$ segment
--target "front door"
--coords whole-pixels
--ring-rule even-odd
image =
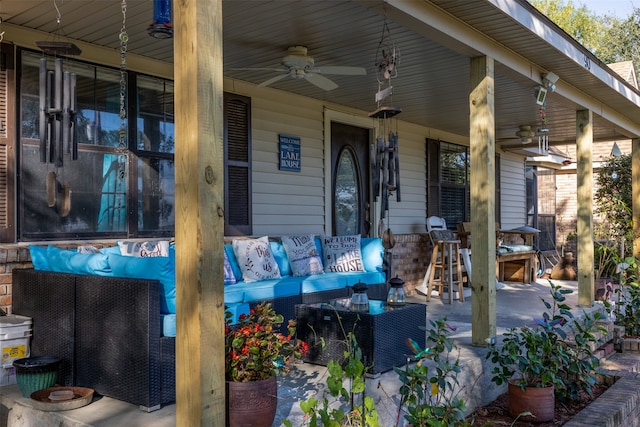
[[[332,218],[333,234],[338,235],[355,235],[368,236],[370,228],[369,205],[369,130],[332,121],[331,129],[332,189]]]

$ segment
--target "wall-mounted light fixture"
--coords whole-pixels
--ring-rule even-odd
[[[547,93],[547,89],[541,86],[539,86],[536,90],[536,95],[535,93],[536,100],[536,104],[541,106],[545,104]]]
[[[552,92],[556,91],[556,84],[559,79],[559,76],[552,72],[548,72],[550,73],[542,74],[542,82],[544,87],[548,90]]]

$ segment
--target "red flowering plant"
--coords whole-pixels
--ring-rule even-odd
[[[226,380],[236,382],[246,382],[273,378],[280,371],[288,372],[290,364],[304,356],[308,350],[308,345],[304,342],[295,338],[296,326],[295,320],[288,320],[287,335],[279,332],[281,326],[284,321],[284,317],[274,311],[270,303],[262,303],[252,308],[249,315],[244,314],[239,317],[238,325],[232,325],[230,315],[226,316],[225,335],[225,364]]]

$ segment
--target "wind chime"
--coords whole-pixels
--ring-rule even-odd
[[[546,114],[546,109],[547,103],[545,98],[545,100],[539,109],[541,121],[541,126],[538,130],[538,151],[544,156],[548,155],[549,147],[549,133],[548,122]]]
[[[78,55],[82,52],[75,44],[68,42],[55,40],[53,41],[36,41],[36,45],[46,54],[54,57],[54,66],[52,70],[48,68],[48,60],[44,56],[40,59],[39,68],[39,148],[40,162],[53,164],[56,169],[64,167],[64,156],[69,155],[75,161],[78,156],[77,147],[76,98],[76,76],[74,72],[64,71],[62,55]],[[56,208],[60,216],[65,217],[69,214],[71,206],[71,186],[69,182],[60,185],[55,171],[48,171],[46,179],[46,185],[47,205],[52,208]],[[61,14],[54,0],[54,6],[57,12],[57,23],[59,32],[61,20]],[[58,204],[58,193],[63,194]]]
[[[389,199],[395,195],[397,203],[401,201],[400,184],[398,129],[397,119],[392,119],[403,110],[399,107],[384,105],[382,102],[393,94],[392,79],[397,77],[400,57],[399,49],[390,40],[389,29],[385,21],[380,42],[377,49],[376,58],[378,89],[375,98],[377,109],[368,115],[375,120],[375,128],[376,138],[375,143],[371,144],[370,151],[374,200],[380,203],[380,214],[378,228],[378,235],[382,237],[382,242],[385,249],[385,269],[388,277],[392,277],[391,266],[391,255],[392,249],[395,245],[395,239],[387,223],[389,208]]]

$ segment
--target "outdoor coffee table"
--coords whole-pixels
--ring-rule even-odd
[[[344,352],[346,348],[346,334],[353,331],[358,344],[362,350],[364,364],[369,367],[368,374],[375,376],[407,362],[407,356],[413,354],[406,343],[407,338],[411,338],[421,347],[425,347],[426,304],[407,304],[403,306],[388,306],[385,301],[370,300],[370,309],[368,313],[350,311],[348,298],[333,299],[327,303],[304,304],[296,306],[297,337],[308,343],[309,351],[303,361],[326,366],[329,360],[344,361]],[[321,338],[325,341],[325,349],[321,345]]]

